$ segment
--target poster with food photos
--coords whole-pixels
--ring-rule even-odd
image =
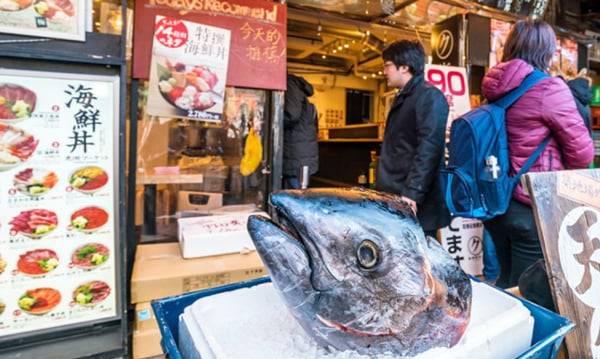
[[[117,119],[119,111],[119,77],[0,69],[0,209],[0,334],[0,338],[22,335],[34,331],[46,333],[67,326],[85,325],[91,321],[114,320],[119,314],[117,253],[116,248],[118,229],[118,173],[115,169],[119,158]]]
[[[85,41],[85,9],[84,2],[80,0],[0,0],[0,32],[5,33],[30,36],[43,37],[79,41]]]
[[[157,116],[187,118],[215,122],[220,122],[222,117],[227,70],[229,57],[230,35],[230,30],[220,28],[162,16],[156,16],[149,82],[147,111],[148,115]]]

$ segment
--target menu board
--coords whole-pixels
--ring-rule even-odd
[[[0,209],[0,321],[0,338],[32,331],[48,331],[58,327],[93,321],[114,319],[118,314],[117,262],[116,246],[118,215],[118,178],[115,169],[118,163],[118,76],[103,76],[49,72],[6,70],[0,71]]]

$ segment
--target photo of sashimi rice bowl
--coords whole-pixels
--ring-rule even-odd
[[[95,166],[88,166],[79,169],[72,173],[69,180],[70,185],[75,189],[81,192],[86,193],[91,193],[96,191],[102,188],[108,181],[108,176],[106,172],[102,168]]]
[[[33,276],[40,276],[55,270],[59,263],[59,258],[55,251],[48,249],[36,249],[34,250],[28,251],[20,255],[17,264],[18,270],[22,273]]]
[[[17,128],[0,122],[0,171],[11,169],[25,162],[34,152],[39,142],[34,137],[23,130]]]
[[[109,249],[102,244],[98,243],[89,243],[84,245],[77,248],[73,253],[71,257],[71,261],[74,266],[84,269],[93,269],[99,266],[107,261],[109,257]]]
[[[111,289],[109,285],[103,281],[95,280],[83,284],[77,287],[73,293],[73,299],[77,304],[87,306],[95,305],[103,301],[110,295]]]
[[[0,0],[0,11],[17,11],[25,9],[31,5],[32,4],[32,0]]]
[[[2,257],[1,253],[0,256],[0,274],[1,274],[5,271],[8,264]]]
[[[42,195],[54,187],[58,181],[58,176],[52,171],[39,168],[27,168],[14,175],[13,184],[18,192],[31,196],[37,196]]]
[[[55,212],[45,209],[29,209],[21,212],[8,223],[12,225],[11,232],[19,233],[33,239],[37,239],[49,234],[55,229],[58,223],[58,218]]]
[[[187,65],[180,62],[172,63],[169,59],[165,59],[163,64],[157,63],[158,81],[159,90],[164,99],[172,105],[182,110],[205,110],[215,105],[216,101],[220,96],[213,91],[219,80],[217,74],[208,67],[201,65]]]
[[[108,222],[108,213],[103,209],[99,207],[95,206],[90,206],[78,210],[74,212],[71,216],[71,224],[74,228],[78,230],[86,233],[90,233],[97,230]]]
[[[36,101],[36,94],[32,91],[22,86],[14,84],[5,83],[0,85],[0,121],[8,123],[12,122],[13,123],[29,117],[35,109]],[[2,4],[2,0],[0,0],[0,4]],[[30,0],[28,4],[32,4]]]
[[[38,14],[44,17],[53,22],[62,22],[71,18],[75,15],[75,8],[73,4],[70,0],[36,0],[34,4],[34,8]]]
[[[44,314],[55,308],[60,302],[62,298],[60,292],[53,288],[43,287],[45,288],[39,288],[28,290],[18,298],[18,305],[22,310],[31,314]]]

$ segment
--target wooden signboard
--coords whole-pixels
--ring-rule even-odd
[[[538,173],[529,173],[523,176],[524,185],[530,195],[550,280],[550,285],[558,312],[576,324],[575,329],[565,337],[565,341],[569,358],[600,358],[600,169],[580,170]]]

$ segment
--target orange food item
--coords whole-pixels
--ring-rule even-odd
[[[43,185],[47,187],[48,188],[52,188],[58,181],[59,180],[57,176],[54,172],[49,172],[44,178],[44,180]]]
[[[29,311],[31,313],[38,313],[45,312],[53,308],[60,303],[61,299],[61,295],[59,291],[55,289],[51,288],[36,288],[38,289],[28,290],[26,294],[36,299],[36,303],[33,305]]]

